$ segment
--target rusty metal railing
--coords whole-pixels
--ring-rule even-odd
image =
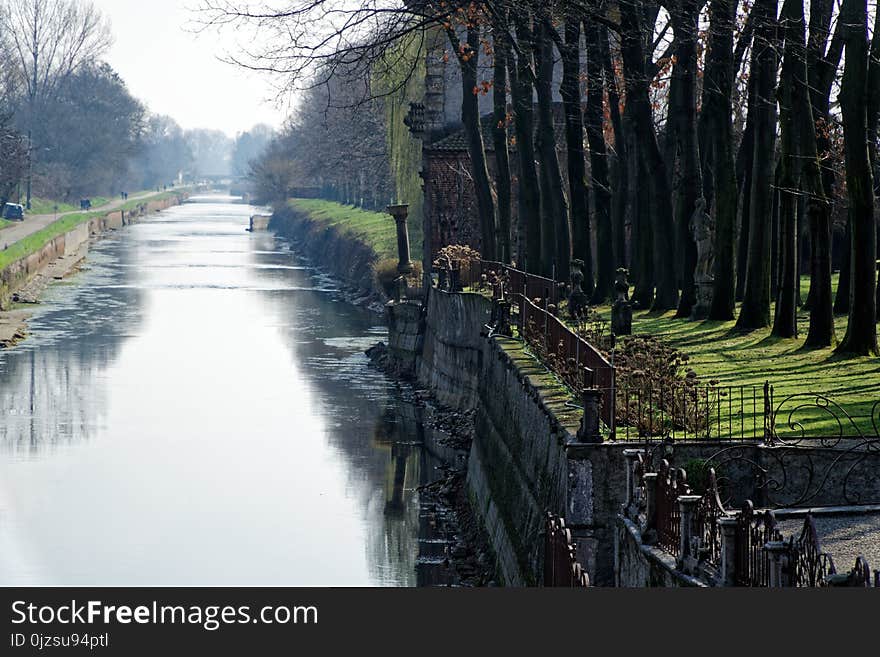
[[[545,524],[544,576],[543,581],[544,587],[589,587],[589,577],[578,562],[570,531],[566,526],[562,518],[552,513],[547,512]]]
[[[614,428],[615,408],[615,397],[614,392],[615,380],[614,369],[601,353],[583,338],[575,333],[554,314],[536,305],[529,299],[520,294],[514,294],[514,303],[519,309],[518,323],[520,336],[544,365],[558,376],[571,390],[578,392],[584,388],[596,388],[604,392],[600,408],[600,417],[609,428]]]

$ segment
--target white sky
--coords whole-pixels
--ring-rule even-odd
[[[195,35],[193,22],[199,16],[191,10],[198,5],[198,0],[93,0],[94,4],[111,20],[114,43],[105,59],[123,77],[133,95],[144,101],[152,112],[170,115],[185,128],[201,127],[219,129],[232,136],[259,123],[267,123],[278,128],[284,119],[284,110],[275,106],[275,94],[268,79],[262,76],[219,61],[218,57],[236,50],[235,40],[211,30]]]

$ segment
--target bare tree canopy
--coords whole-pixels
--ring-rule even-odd
[[[27,96],[33,100],[47,95],[85,63],[94,62],[104,54],[112,42],[109,22],[91,2],[78,2],[74,0],[4,0],[0,8],[0,27],[6,39],[18,73],[18,81],[26,90]]]

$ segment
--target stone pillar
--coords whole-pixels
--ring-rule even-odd
[[[398,272],[402,274],[407,274],[413,271],[412,265],[410,259],[409,239],[407,226],[408,208],[408,204],[388,205],[387,211],[394,219],[396,224],[398,253],[399,260],[398,267]]]
[[[788,544],[784,541],[770,541],[764,545],[764,549],[769,553],[769,586],[773,588],[789,587],[791,584],[788,574]]]
[[[680,522],[679,567],[686,572],[691,574],[695,572],[698,556],[693,549],[695,534],[694,529],[697,507],[702,497],[698,495],[680,495],[677,499],[680,510]]]
[[[643,532],[643,541],[650,544],[656,537],[656,490],[658,479],[658,473],[654,472],[649,472],[644,475],[646,494],[646,526]]]
[[[602,391],[594,388],[584,388],[581,393],[582,402],[584,407],[584,411],[580,427],[577,436],[579,442],[586,443],[602,443],[602,437],[600,431],[600,417],[599,412],[602,396]]]
[[[720,580],[720,586],[731,587],[736,585],[736,531],[738,522],[735,517],[720,517],[718,521],[721,537]]]
[[[623,455],[626,461],[626,488],[627,492],[625,506],[625,512],[628,512],[631,506],[636,502],[635,497],[636,488],[635,483],[635,468],[638,462],[639,456],[644,454],[645,449],[623,449]]]

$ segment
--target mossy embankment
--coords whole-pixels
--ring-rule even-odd
[[[394,221],[389,214],[368,211],[321,199],[291,199],[283,207],[276,207],[269,228],[293,241],[299,251],[315,264],[331,273],[352,290],[357,303],[377,308],[387,300],[390,282],[396,277],[397,255],[396,229]],[[421,239],[417,233],[414,240],[411,234],[411,259],[417,263],[421,257]]]

